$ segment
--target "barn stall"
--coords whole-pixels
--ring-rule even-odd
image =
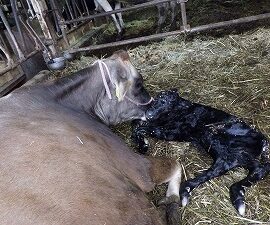
[[[113,42],[116,34],[112,24],[102,24],[99,32],[95,32],[94,36],[78,46],[68,47],[75,38],[69,40],[62,34],[62,38],[66,46],[61,48],[60,53],[67,49],[69,53],[81,52],[75,60],[68,62],[64,70],[49,73],[45,80],[56,79],[88,66],[99,57],[108,54],[115,49],[128,48],[134,63],[144,76],[148,90],[154,95],[161,90],[172,88],[177,88],[182,96],[193,101],[213,106],[236,115],[253,124],[270,139],[270,76],[270,31],[268,17],[270,6],[268,1],[258,3],[254,1],[214,1],[192,2],[187,3],[188,20],[196,28],[193,35],[187,22],[180,21],[181,30],[152,35],[147,38],[138,38],[134,40],[124,40],[118,43]],[[243,218],[237,214],[229,199],[229,188],[231,184],[243,178],[247,173],[242,169],[237,169],[221,177],[215,179],[195,189],[192,195],[190,204],[184,208],[179,208],[183,224],[270,224],[270,214],[269,177],[249,189],[246,194],[246,214]],[[190,179],[210,166],[211,160],[203,152],[199,152],[189,143],[166,142],[151,140],[151,154],[177,158],[182,163],[184,174],[182,179]],[[127,31],[123,38],[130,38],[142,33],[147,35],[153,33],[155,8],[141,17],[141,21],[135,19],[138,12],[131,13],[126,15],[127,25]],[[129,124],[125,124],[113,129],[126,140],[127,144],[133,147],[130,138],[131,133]],[[148,195],[155,204],[165,193],[165,186],[154,189],[156,190]],[[224,29],[225,25],[230,25],[235,22],[247,24]],[[158,42],[149,42],[149,39],[159,39],[166,36],[172,36]],[[264,19],[258,23],[245,23],[259,19]],[[215,31],[209,30],[212,26],[219,29]],[[148,41],[142,45],[138,44],[142,41]],[[208,23],[213,24],[208,26],[201,26]],[[197,33],[206,30],[208,33]],[[221,21],[233,20],[229,23]],[[55,56],[61,55],[56,51]],[[93,17],[88,14],[88,19]],[[244,19],[236,19],[244,16]],[[251,17],[256,14],[260,16]]]

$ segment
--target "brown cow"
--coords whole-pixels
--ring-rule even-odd
[[[143,103],[148,102],[150,97],[142,85],[142,78],[130,62],[127,52],[119,51],[112,56],[70,76],[48,84],[24,87],[17,90],[0,100],[0,126],[1,130],[0,141],[0,224],[17,225],[57,225],[61,224],[80,225],[137,225],[164,224],[157,211],[148,200],[144,193],[152,190],[157,183],[169,182],[166,200],[179,198],[180,168],[176,161],[167,159],[146,157],[135,153],[104,124],[115,124],[131,119],[140,118],[144,116],[145,107]],[[173,202],[168,209],[174,210],[178,207],[172,207]],[[168,218],[174,222],[175,218]]]

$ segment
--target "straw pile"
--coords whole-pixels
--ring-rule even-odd
[[[270,138],[270,29],[261,28],[254,31],[250,31],[241,35],[230,35],[220,38],[201,36],[188,40],[183,36],[168,38],[162,42],[149,44],[145,46],[139,46],[129,51],[135,65],[143,75],[147,89],[154,95],[161,90],[172,88],[178,88],[181,96],[193,101],[221,109],[236,115],[253,124]],[[200,225],[209,224],[234,225],[251,224],[270,224],[270,177],[247,190],[246,195],[247,208],[245,217],[239,217],[230,202],[229,195],[229,186],[243,178],[247,173],[242,169],[237,169],[196,188],[192,194],[190,203],[186,208],[181,209],[182,219],[182,224]],[[183,180],[193,177],[211,165],[211,159],[204,153],[200,152],[188,143],[166,142],[151,140],[151,154],[177,158],[183,166]],[[85,67],[91,64],[95,58],[83,57],[81,59],[71,63],[66,70],[53,76],[61,76]],[[131,147],[129,124],[114,128],[127,142]],[[155,202],[164,196],[166,186],[162,185],[149,194],[149,198]]]

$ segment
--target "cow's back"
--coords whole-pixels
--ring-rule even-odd
[[[144,195],[143,191],[150,190],[153,184],[147,174],[149,169],[148,161],[144,158],[131,152],[120,139],[113,134],[107,127],[83,114],[71,110],[53,102],[48,99],[48,103],[39,102],[22,93],[21,97],[10,96],[0,100],[0,125],[1,129],[0,144],[1,157],[0,164],[0,218],[1,224],[113,224],[160,224],[159,218],[156,211]]]

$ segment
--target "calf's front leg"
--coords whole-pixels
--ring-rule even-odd
[[[161,127],[155,126],[157,127],[147,126],[138,126],[140,127],[136,127],[133,131],[132,138],[134,142],[138,147],[140,153],[144,154],[148,151],[149,145],[149,144],[146,138],[148,136],[156,138],[162,140],[173,141],[171,140],[184,141],[186,138],[179,131],[178,127],[172,127],[168,128],[166,127]]]

